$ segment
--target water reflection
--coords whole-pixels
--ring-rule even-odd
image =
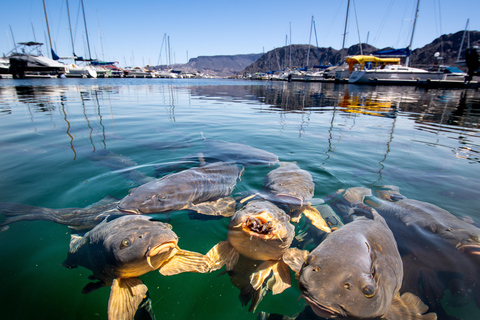
[[[47,113],[53,122],[53,112],[59,109],[66,124],[66,134],[69,138],[72,151],[76,157],[73,132],[82,124],[76,122],[73,127],[70,120],[68,104],[81,104],[92,150],[96,150],[95,141],[95,131],[99,130],[100,145],[104,150],[107,146],[107,134],[103,119],[104,110],[108,110],[113,122],[113,111],[112,100],[118,99],[133,92],[137,102],[152,101],[167,109],[170,122],[177,122],[176,108],[180,105],[191,104],[191,99],[210,100],[237,103],[247,103],[258,113],[273,112],[279,114],[279,123],[283,130],[288,124],[287,114],[301,114],[297,129],[299,137],[307,133],[312,114],[329,114],[333,127],[337,115],[363,115],[395,119],[399,113],[414,121],[415,129],[435,134],[445,134],[457,141],[457,145],[445,146],[452,149],[456,156],[478,162],[480,148],[471,141],[470,137],[477,137],[480,124],[480,93],[473,90],[446,90],[442,89],[430,90],[413,87],[365,86],[345,85],[325,83],[299,83],[272,82],[259,84],[255,83],[240,85],[203,85],[182,87],[172,84],[159,86],[151,85],[136,86],[132,88],[128,86],[108,86],[34,85],[0,86],[0,95],[3,101],[0,105],[0,115],[7,116],[12,113],[11,106],[17,102],[24,104],[30,121],[35,122],[35,113]],[[392,124],[389,141],[393,140],[393,129],[396,124]],[[419,142],[433,146],[436,142],[431,141]],[[329,130],[330,138],[333,138],[334,131]],[[188,97],[188,104],[180,100]],[[90,114],[89,110],[96,110]],[[139,95],[144,92],[144,96]]]

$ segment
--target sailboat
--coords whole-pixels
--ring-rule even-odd
[[[409,46],[407,48],[378,51],[371,54],[374,56],[359,56],[351,57],[348,62],[351,73],[348,79],[348,83],[363,84],[361,83],[380,84],[412,84],[427,83],[443,81],[458,81],[463,82],[465,74],[458,70],[437,67],[436,69],[426,70],[409,66],[410,49],[412,45],[419,8],[420,0],[417,0],[414,22]],[[407,58],[405,65],[400,65],[399,60],[403,57]]]

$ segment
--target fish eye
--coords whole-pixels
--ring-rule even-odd
[[[363,293],[365,297],[370,298],[374,296],[376,292],[375,293],[375,288],[374,286],[369,284],[370,285],[365,285],[362,290],[362,294]]]
[[[166,199],[168,197],[164,195],[159,197],[158,196],[157,201],[162,201]]]
[[[124,238],[121,242],[120,249],[122,249],[130,246],[131,244],[131,242],[128,238]]]

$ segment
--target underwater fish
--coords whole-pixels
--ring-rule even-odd
[[[293,221],[298,222],[301,214],[303,214],[311,220],[313,225],[319,229],[327,233],[331,232],[330,228],[322,217],[318,210],[311,206],[310,200],[313,198],[315,186],[311,174],[307,171],[300,168],[294,163],[282,163],[280,167],[268,173],[264,185],[264,189],[267,193],[267,199],[280,205],[288,207],[290,211],[289,215],[292,216]]]
[[[93,275],[90,279],[95,279],[99,281],[90,283],[82,289],[82,293],[89,293],[105,286],[111,286],[111,290],[108,305],[108,319],[133,319],[139,306],[146,296],[147,288],[138,277],[144,274],[157,269],[164,275],[172,275],[184,272],[208,272],[211,266],[207,257],[198,253],[183,250],[178,247],[178,238],[168,224],[151,220],[149,216],[137,215],[126,215],[112,220],[108,218],[82,236],[72,234],[68,256],[62,265],[68,268],[84,267],[92,271]]]
[[[158,213],[186,209],[194,210],[201,214],[231,216],[235,209],[235,200],[230,196],[237,182],[243,171],[234,163],[218,162],[201,167],[197,167],[171,174],[159,179],[145,184],[131,190],[129,194],[121,200],[118,206],[119,210],[129,213],[137,213],[141,214]]]
[[[403,275],[402,261],[393,235],[383,218],[372,209],[372,219],[361,217],[328,235],[307,257],[299,273],[299,287],[306,302],[318,316],[325,318],[370,319],[380,319],[397,320],[414,319],[435,320],[437,316],[433,313],[422,315],[429,309],[419,298],[410,293],[399,294]]]
[[[228,226],[227,240],[220,242],[209,251],[206,255],[211,259],[212,267],[211,271],[219,269],[226,265],[226,269],[229,273],[232,281],[241,291],[240,297],[245,306],[251,299],[249,311],[254,311],[257,306],[268,290],[275,294],[279,294],[291,285],[289,266],[290,261],[299,257],[301,261],[304,257],[304,252],[295,248],[290,248],[294,235],[294,227],[289,221],[289,216],[282,210],[269,201],[254,200],[238,211],[232,217]]]
[[[206,149],[202,154],[204,160],[208,162],[215,161],[234,162],[243,166],[260,165],[269,165],[278,162],[278,156],[270,152],[244,144],[228,142],[220,140],[204,139],[203,142],[206,148]]]
[[[149,182],[154,180],[156,178],[150,177],[139,171],[135,169],[137,163],[131,159],[125,156],[113,152],[105,149],[101,149],[94,152],[86,153],[86,157],[95,162],[98,166],[102,166],[107,168],[113,171],[122,176],[126,179],[132,181],[136,185],[141,185]]]
[[[0,203],[0,214],[3,214],[5,218],[0,224],[0,231],[4,231],[8,229],[9,224],[19,221],[29,221],[38,220],[51,221],[59,224],[66,225],[75,230],[90,230],[101,222],[107,217],[113,215],[125,215],[117,209],[119,200],[113,197],[107,196],[101,200],[84,208],[66,208],[54,209],[14,203]]]
[[[326,201],[347,221],[355,217],[358,212],[362,211],[362,215],[367,211],[365,203],[374,208],[384,218],[395,236],[402,258],[404,266],[404,278],[401,291],[414,293],[428,303],[431,310],[435,311],[440,318],[448,318],[447,314],[440,302],[445,294],[445,290],[449,289],[454,298],[464,299],[464,295],[473,294],[477,305],[480,306],[480,292],[476,284],[480,283],[479,267],[480,263],[480,229],[468,222],[435,205],[429,203],[407,198],[399,193],[398,187],[392,186],[384,186],[376,192],[378,197],[373,197],[371,189],[359,187],[340,190]]]

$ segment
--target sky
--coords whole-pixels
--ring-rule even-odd
[[[86,35],[80,0],[68,0],[75,52],[79,56],[119,62],[119,67],[182,63],[199,56],[229,55],[267,52],[287,44],[309,44],[338,49],[342,48],[348,0],[244,0],[240,1],[218,0],[205,1],[179,0],[83,0],[90,47],[90,54],[87,46]],[[391,47],[399,48],[408,46],[410,42],[417,0],[351,0],[345,40],[345,48],[363,41],[378,48]],[[441,35],[463,31],[469,18],[468,30],[480,30],[480,0],[421,0],[411,49],[422,47]],[[4,55],[13,49],[13,42],[36,41],[49,44],[42,0],[0,0],[0,54]],[[67,10],[67,0],[45,0],[53,48],[60,57],[67,57],[73,54]],[[316,34],[312,30],[312,16],[315,22]],[[49,55],[48,50],[43,46],[43,55]],[[170,55],[168,59],[168,43]]]

